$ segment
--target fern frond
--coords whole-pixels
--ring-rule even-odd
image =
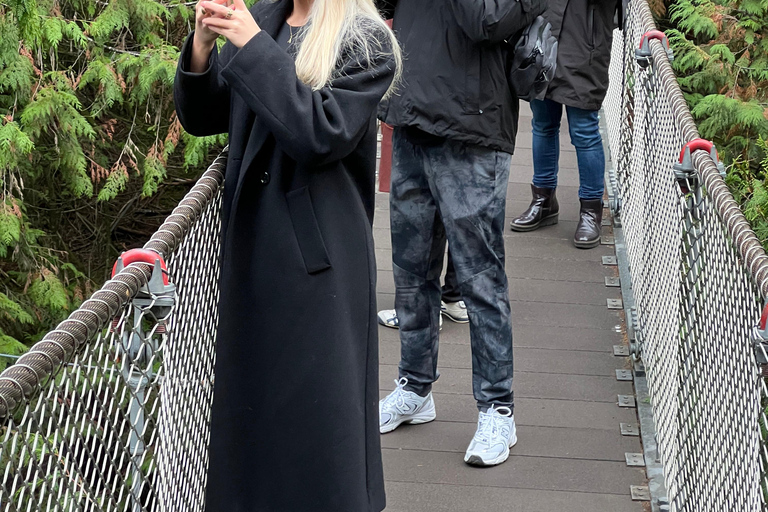
[[[52,313],[56,313],[68,310],[69,304],[68,294],[64,285],[54,273],[48,269],[44,268],[40,273],[32,282],[27,293],[29,298],[35,306],[45,309]]]

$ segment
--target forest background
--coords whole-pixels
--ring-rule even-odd
[[[143,245],[225,143],[226,136],[196,138],[184,133],[174,112],[172,87],[180,47],[194,25],[194,3],[177,0],[3,0],[0,4],[0,276],[0,354],[20,355],[105,282],[118,255],[124,250]]]
[[[198,138],[185,134],[174,113],[172,87],[179,49],[194,23],[194,3],[181,0],[4,0],[0,1],[0,309],[0,354],[20,355],[103,283],[120,251],[143,245],[227,140],[225,136]],[[728,167],[728,182],[761,240],[768,242],[768,0],[650,0],[660,28],[666,30],[676,54],[674,65],[702,136],[715,141]]]
[[[649,0],[659,27],[666,32],[675,55],[673,66],[702,138],[714,141],[727,168],[726,181],[764,247],[768,247],[768,113],[768,0]]]

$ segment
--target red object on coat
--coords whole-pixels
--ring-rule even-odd
[[[392,157],[392,139],[393,127],[387,124],[382,122],[381,127],[382,138],[381,145],[381,151],[379,171],[379,192],[390,192]],[[391,29],[392,27],[392,18],[385,21]]]
[[[381,123],[381,131],[382,135],[380,164],[379,169],[379,192],[390,192],[390,187],[392,160],[392,139],[393,127],[385,123]]]

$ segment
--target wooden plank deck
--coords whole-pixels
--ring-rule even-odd
[[[530,111],[522,105],[517,153],[513,158],[507,203],[506,264],[510,285],[515,351],[515,414],[519,440],[507,462],[494,468],[474,468],[463,463],[463,454],[476,428],[477,412],[472,394],[469,327],[446,320],[440,335],[440,378],[433,388],[438,420],[421,426],[403,426],[382,438],[388,505],[387,512],[468,512],[492,510],[522,512],[641,512],[643,505],[630,499],[630,486],[646,483],[644,468],[626,467],[625,452],[642,452],[639,437],[622,437],[619,423],[638,424],[635,410],[617,407],[617,394],[633,394],[632,383],[616,381],[615,369],[625,368],[627,359],[613,356],[613,345],[624,343],[622,315],[607,308],[606,299],[620,299],[620,289],[605,287],[604,277],[617,275],[615,268],[602,265],[601,256],[613,254],[613,247],[603,245],[591,250],[577,250],[571,243],[578,215],[576,155],[568,139],[565,123],[561,141],[561,166],[558,195],[561,206],[560,224],[527,234],[510,232],[507,222],[526,208],[530,199],[531,161]],[[391,269],[388,194],[378,194],[374,234],[379,268],[379,309],[393,308],[394,286]],[[398,331],[380,326],[380,392],[382,397],[394,388],[399,358]],[[610,228],[604,227],[603,234],[610,234]]]

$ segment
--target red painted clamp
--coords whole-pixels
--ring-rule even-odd
[[[764,339],[768,340],[768,329],[767,331],[768,323],[768,303],[766,303],[761,315],[758,325],[758,329],[762,334]]]
[[[650,40],[655,39],[660,41],[664,47],[670,62],[674,60],[674,54],[670,48],[668,40],[666,36],[662,31],[656,30],[651,30],[642,35],[640,42],[639,48],[635,50],[635,56],[638,63],[641,67],[647,67],[652,56],[652,52],[650,46]]]
[[[753,332],[753,340],[755,355],[757,362],[760,366],[761,372],[764,376],[768,376],[768,303],[766,303],[761,315],[758,325],[755,326]]]
[[[725,174],[723,163],[719,159],[718,153],[713,142],[699,138],[691,141],[685,144],[682,149],[677,163],[673,165],[676,175],[681,174],[692,174],[695,170],[692,161],[691,152],[698,150],[708,151],[712,159],[715,163],[721,175]]]
[[[163,283],[165,286],[169,286],[169,281],[166,263],[160,255],[154,251],[143,249],[132,249],[121,254],[120,256],[113,266],[112,277],[129,265],[136,262],[141,262],[156,265],[159,261],[161,272],[162,270]]]

